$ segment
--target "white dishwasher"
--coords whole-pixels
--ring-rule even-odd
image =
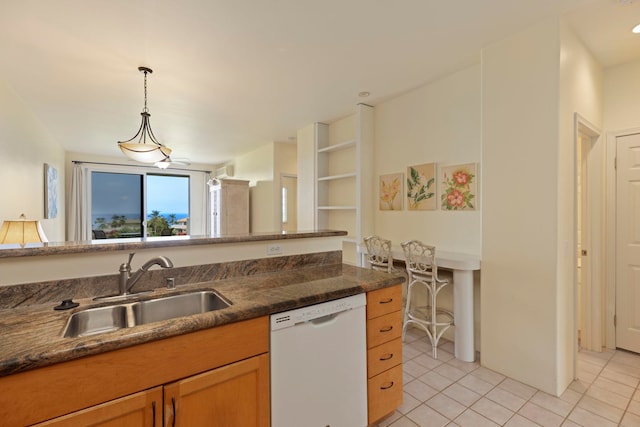
[[[271,411],[272,427],[365,427],[367,422],[366,331],[366,297],[364,293],[277,314],[271,316],[271,346],[270,350],[271,370]]]

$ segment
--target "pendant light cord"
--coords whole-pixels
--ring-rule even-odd
[[[145,70],[143,71],[144,75],[144,107],[143,112],[148,112],[147,103],[147,73],[149,73]]]

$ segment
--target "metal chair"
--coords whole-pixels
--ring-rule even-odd
[[[378,236],[370,236],[363,239],[367,250],[366,256],[366,260],[370,265],[371,269],[380,271],[391,272],[393,269],[393,260],[391,252],[391,241],[383,239]]]
[[[437,266],[435,260],[435,247],[424,244],[416,239],[401,244],[404,254],[409,281],[404,316],[402,336],[404,340],[407,327],[413,324],[424,330],[427,334],[432,345],[433,357],[437,359],[437,347],[439,340],[443,334],[454,322],[454,317],[452,311],[438,309],[436,304],[438,293],[448,284],[448,280],[443,280],[438,277]],[[418,307],[412,299],[415,299],[414,292],[427,291],[427,306]]]

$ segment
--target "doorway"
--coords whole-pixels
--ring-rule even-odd
[[[615,302],[615,347],[640,353],[640,316],[636,313],[640,313],[640,157],[640,133],[616,136],[615,191]]]
[[[281,174],[280,181],[281,181],[280,190],[281,200],[280,198],[281,212],[281,231],[288,232],[297,231],[297,175]]]
[[[575,286],[576,293],[575,302],[576,349],[583,349],[601,352],[605,342],[605,292],[603,272],[603,208],[604,204],[602,156],[600,132],[584,118],[576,113],[574,132],[575,154]]]

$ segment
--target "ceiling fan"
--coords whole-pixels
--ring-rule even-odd
[[[189,159],[184,158],[180,158],[172,159],[171,157],[167,156],[166,158],[158,162],[154,163],[155,166],[161,169],[167,169],[171,164],[186,166],[192,165]]]

